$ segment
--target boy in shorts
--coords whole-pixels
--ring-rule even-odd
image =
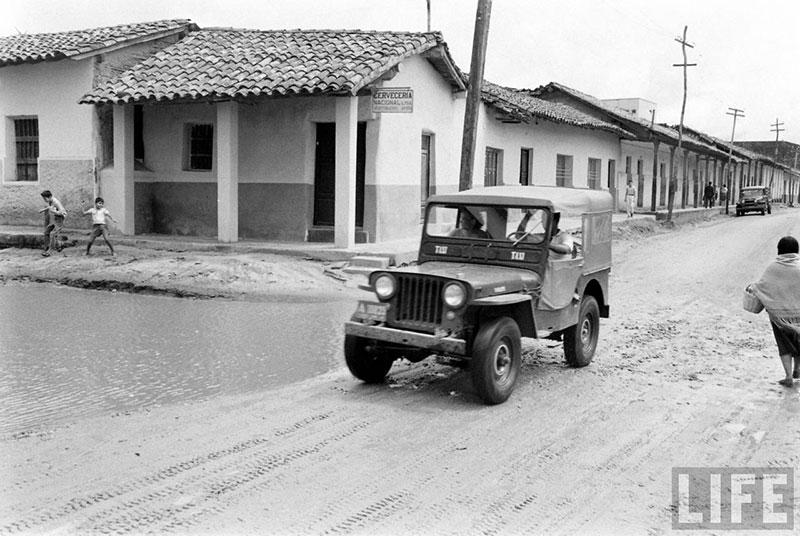
[[[114,248],[108,239],[108,232],[106,218],[107,217],[116,224],[118,222],[111,215],[109,211],[104,206],[104,199],[98,196],[95,200],[95,206],[85,211],[84,214],[92,214],[92,230],[85,255],[90,255],[91,248],[95,240],[98,236],[102,236],[109,248],[112,256],[115,256]]]

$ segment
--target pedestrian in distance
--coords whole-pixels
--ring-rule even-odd
[[[38,212],[45,214],[44,229],[44,250],[41,255],[46,257],[51,255],[51,251],[61,251],[59,240],[64,224],[67,213],[62,204],[57,198],[55,198],[50,190],[45,190],[40,194],[47,205]]]
[[[719,199],[720,205],[723,206],[727,204],[728,193],[728,189],[726,185],[727,184],[723,184],[720,190]]]
[[[711,208],[713,205],[715,190],[713,185],[710,180],[704,188],[704,197],[703,195],[704,203],[704,208]]]
[[[116,255],[113,246],[108,238],[108,231],[106,217],[115,223],[118,222],[113,218],[108,210],[104,206],[104,201],[102,197],[95,198],[95,206],[84,211],[84,215],[92,215],[92,229],[85,255],[90,255],[91,248],[96,238],[102,236],[109,248],[112,256]]]
[[[632,179],[628,179],[627,186],[625,192],[625,204],[627,213],[627,217],[631,218],[634,216],[636,197],[636,188],[633,184]]]
[[[778,383],[787,387],[793,386],[794,380],[800,378],[800,257],[797,238],[786,236],[779,240],[777,248],[778,256],[766,269],[761,278],[749,287],[761,303],[768,313],[785,375]]]

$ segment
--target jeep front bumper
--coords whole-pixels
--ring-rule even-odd
[[[440,337],[435,335],[412,332],[381,326],[367,325],[347,320],[345,324],[345,334],[419,348],[423,348],[449,354],[465,356],[467,347],[466,340],[450,337]]]

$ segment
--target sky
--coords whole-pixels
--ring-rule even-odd
[[[698,64],[687,68],[684,124],[724,140],[773,141],[777,138],[800,144],[800,0],[564,0],[554,1],[520,0],[492,0],[484,79],[509,87],[535,88],[553,81],[602,99],[641,98],[656,103],[655,122],[678,125],[684,96],[684,69],[673,65],[684,63],[680,39],[687,27],[687,63]],[[190,19],[200,26],[257,29],[341,29],[423,31],[428,30],[427,0],[3,0],[0,36],[55,32],[175,18]],[[470,70],[477,0],[431,0],[431,29],[441,32],[458,66],[466,72]],[[741,110],[733,133],[733,108]]]

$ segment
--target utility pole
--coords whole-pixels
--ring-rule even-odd
[[[734,140],[736,121],[737,117],[745,117],[743,111],[735,108],[729,107],[727,113],[725,114],[733,116],[733,124],[731,138],[731,142],[729,148],[728,162],[727,165],[728,167],[726,180],[728,192],[727,199],[726,197],[725,213],[729,214],[729,200],[733,194],[732,186],[733,186],[730,176],[730,168],[732,157],[732,153]],[[739,191],[741,188],[741,183],[739,186]]]
[[[686,38],[688,27],[685,25],[682,38],[676,38],[674,39],[682,45],[683,64],[672,64],[674,66],[683,68],[683,96],[680,120],[677,153],[680,154],[682,146],[683,125],[685,113],[685,109],[687,94],[687,67],[698,65],[687,63],[687,56],[686,47],[693,48],[693,45],[687,43]],[[677,180],[675,175],[676,171],[672,171],[670,178],[668,200],[668,211],[667,222],[671,222],[673,210],[675,189]],[[670,158],[674,158],[674,151]],[[675,169],[671,164],[670,168]]]
[[[484,69],[485,57],[488,39],[489,23],[492,0],[478,0],[473,42],[473,46],[463,130],[459,187],[460,192],[472,188],[472,180],[477,129]]]
[[[774,154],[774,161],[776,165],[778,161],[779,143],[779,134],[786,129],[779,128],[785,123],[780,123],[776,117],[776,123],[770,126],[774,127],[771,131],[776,133],[775,149]],[[773,166],[769,186],[770,196],[773,183],[774,176],[775,174],[776,166]]]
[[[430,32],[431,30],[431,0],[426,0],[427,4],[427,31]]]

